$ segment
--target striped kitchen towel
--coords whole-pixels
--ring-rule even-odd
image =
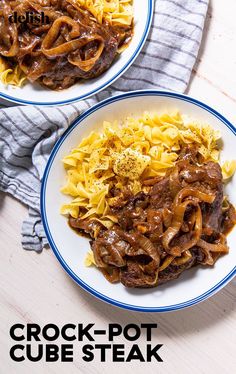
[[[208,4],[208,0],[156,0],[153,24],[146,45],[130,69],[110,87],[104,91],[85,101],[63,107],[48,108],[36,107],[13,107],[0,109],[0,190],[12,195],[29,207],[29,217],[22,225],[22,244],[25,249],[40,251],[47,242],[45,236],[41,221],[39,204],[40,184],[46,163],[53,146],[65,129],[82,111],[96,102],[114,94],[139,89],[151,89],[156,88],[181,92],[185,91],[191,76],[191,72],[199,52]]]

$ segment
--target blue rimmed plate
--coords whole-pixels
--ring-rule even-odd
[[[191,306],[204,300],[218,291],[232,279],[236,272],[236,252],[234,248],[236,237],[236,230],[232,231],[228,237],[230,252],[219,259],[213,268],[196,267],[185,272],[179,279],[162,286],[152,289],[137,289],[133,290],[127,289],[121,284],[113,285],[107,282],[101,273],[95,268],[85,268],[84,263],[84,258],[90,247],[88,239],[76,235],[68,226],[65,218],[59,214],[60,205],[65,202],[65,196],[60,193],[60,187],[64,184],[66,176],[62,165],[61,160],[83,137],[88,135],[90,131],[99,129],[104,120],[108,121],[121,120],[129,116],[140,116],[144,111],[155,112],[165,112],[177,110],[201,122],[207,122],[216,129],[221,131],[224,144],[222,155],[222,160],[236,159],[236,144],[235,140],[236,130],[231,123],[216,111],[208,106],[190,97],[173,93],[149,90],[147,91],[136,91],[110,98],[96,105],[80,116],[64,134],[55,146],[48,162],[44,175],[41,194],[41,213],[46,234],[51,247],[64,269],[80,286],[95,296],[109,303],[126,309],[147,312],[158,312],[173,311]],[[232,202],[236,204],[236,177],[234,177],[227,186],[226,191]]]
[[[151,26],[154,7],[154,0],[134,0],[134,18],[135,28],[133,38],[129,46],[119,57],[105,73],[94,79],[83,82],[79,82],[71,87],[61,91],[53,91],[42,87],[38,84],[33,84],[29,83],[20,88],[3,85],[0,81],[0,98],[13,102],[25,105],[41,105],[46,106],[59,105],[63,105],[75,102],[89,97],[96,94],[110,85],[122,75],[132,64],[140,52],[147,38]]]

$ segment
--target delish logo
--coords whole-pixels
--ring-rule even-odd
[[[15,12],[8,17],[10,23],[13,24],[19,24],[17,23],[24,24],[41,25],[45,25],[50,24],[50,20],[48,16],[43,12],[39,13],[30,12],[26,12],[25,15],[19,15],[17,14],[19,13]]]

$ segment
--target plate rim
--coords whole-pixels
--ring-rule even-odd
[[[31,105],[46,106],[44,107],[51,106],[59,106],[63,105],[72,104],[81,100],[85,100],[94,95],[97,94],[105,89],[115,82],[119,78],[129,69],[139,55],[147,39],[152,23],[154,12],[154,5],[155,0],[148,0],[148,7],[147,20],[144,31],[143,35],[137,47],[132,55],[129,59],[127,63],[115,74],[113,78],[110,79],[102,85],[90,92],[84,95],[81,95],[77,97],[66,100],[61,100],[53,102],[41,102],[28,100],[24,100],[4,93],[0,91],[0,98],[4,99],[11,102],[24,105]]]
[[[72,270],[67,264],[61,255],[55,243],[51,234],[47,219],[45,204],[45,195],[49,173],[54,160],[61,145],[73,130],[76,127],[86,118],[97,110],[114,102],[129,98],[144,96],[161,96],[179,99],[190,103],[202,108],[216,117],[226,126],[230,129],[232,133],[236,136],[236,129],[230,121],[228,120],[221,114],[210,106],[188,95],[181,94],[167,91],[151,90],[138,90],[113,96],[96,104],[87,110],[74,120],[70,127],[66,129],[66,130],[62,136],[56,143],[51,153],[46,166],[42,180],[40,199],[40,207],[43,226],[50,246],[58,260],[68,275],[80,286],[85,290],[97,298],[108,303],[123,309],[141,312],[168,312],[183,309],[197,304],[212,296],[221,289],[229,282],[233,279],[236,274],[236,264],[229,273],[214,286],[204,293],[194,298],[184,302],[171,305],[163,306],[147,307],[129,304],[116,300],[104,295],[85,282],[77,275]]]

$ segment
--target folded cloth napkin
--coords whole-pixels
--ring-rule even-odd
[[[47,244],[40,216],[40,183],[48,157],[56,141],[75,118],[83,111],[94,103],[114,94],[139,89],[151,89],[155,88],[182,92],[186,90],[190,77],[200,46],[208,4],[208,0],[156,0],[153,24],[146,45],[130,69],[109,88],[91,98],[72,105],[51,108],[39,107],[16,107],[0,109],[0,190],[12,195],[29,207],[29,217],[22,225],[22,244],[25,249],[40,251]]]

